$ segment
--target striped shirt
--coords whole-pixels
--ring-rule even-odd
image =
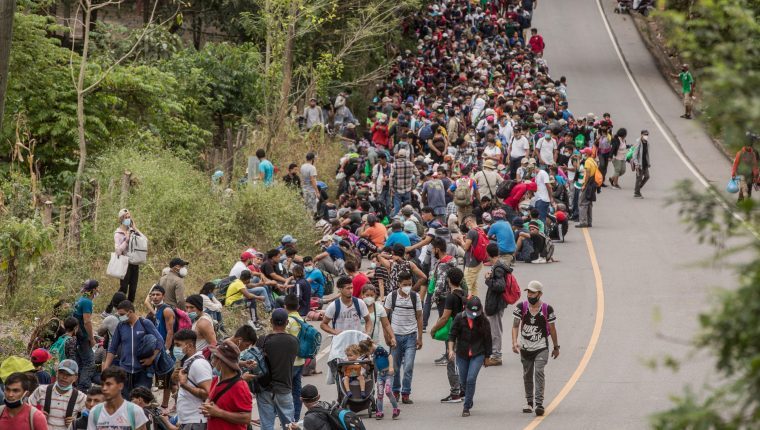
[[[49,430],[67,430],[64,418],[73,389],[61,395],[57,389],[53,388],[49,414],[47,417],[48,426]],[[45,404],[46,391],[49,385],[42,385],[37,388],[28,399],[29,404],[42,412]],[[85,405],[86,396],[83,392],[78,392],[78,398],[74,407],[73,416],[75,416],[84,409]]]

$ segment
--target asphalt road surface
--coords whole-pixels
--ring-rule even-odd
[[[400,420],[366,421],[368,428],[440,429],[465,424],[468,428],[503,429],[646,429],[650,415],[669,406],[669,395],[679,393],[686,384],[699,388],[711,377],[712,363],[704,354],[692,354],[686,343],[697,331],[697,313],[708,308],[710,287],[731,285],[732,273],[708,265],[713,249],[699,244],[678,219],[677,208],[665,205],[677,180],[696,179],[694,170],[720,187],[726,186],[730,164],[713,146],[697,123],[678,118],[683,113],[680,100],[660,75],[628,16],[612,14],[613,1],[605,0],[604,9],[624,57],[641,92],[639,96],[616,51],[595,0],[541,0],[533,23],[546,40],[546,54],[552,77],[567,76],[570,108],[576,116],[610,111],[615,124],[629,129],[629,139],[635,139],[642,128],[650,131],[652,167],[650,181],[642,191],[645,200],[632,199],[634,176],[629,170],[621,179],[622,191],[605,188],[594,208],[594,225],[587,235],[572,226],[566,243],[557,245],[555,255],[561,262],[547,265],[517,264],[515,274],[524,287],[532,278],[544,282],[546,300],[556,308],[561,356],[547,365],[546,405],[551,405],[543,420],[521,412],[524,399],[520,360],[510,349],[511,305],[505,315],[504,365],[481,370],[471,417],[461,418],[461,404],[442,404],[438,401],[449,392],[444,368],[432,364],[444,347],[426,334],[424,348],[417,354],[412,391],[413,405],[403,405]],[[304,383],[317,385],[325,401],[337,397],[335,385],[326,385],[324,374],[305,378]],[[683,361],[679,371],[646,365],[652,360],[671,356]],[[684,148],[685,158],[675,153],[677,147]],[[646,110],[644,101],[651,104],[651,114]]]

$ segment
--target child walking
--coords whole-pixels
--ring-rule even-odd
[[[376,383],[377,399],[377,408],[376,419],[381,421],[384,417],[383,407],[384,397],[386,394],[393,408],[392,415],[393,420],[398,419],[400,412],[397,400],[391,391],[391,387],[394,373],[393,359],[389,352],[382,347],[374,345],[371,340],[361,341],[362,346],[366,346],[370,353],[377,373]]]

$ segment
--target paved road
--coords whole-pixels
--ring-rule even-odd
[[[632,199],[633,176],[630,172],[621,179],[623,190],[605,188],[594,210],[594,228],[589,231],[603,284],[604,316],[600,338],[582,375],[555,410],[539,423],[519,410],[524,401],[519,359],[505,350],[504,367],[482,369],[471,418],[460,418],[461,404],[443,405],[438,400],[447,394],[445,368],[432,365],[444,346],[426,336],[424,348],[418,353],[413,390],[414,405],[404,407],[399,421],[382,423],[382,428],[437,429],[460,423],[485,429],[507,428],[576,429],[645,429],[649,415],[668,406],[668,395],[679,392],[686,383],[699,387],[711,372],[710,362],[703,355],[689,356],[677,374],[666,369],[654,370],[644,364],[648,360],[669,355],[686,359],[690,348],[658,335],[687,340],[697,330],[696,314],[708,306],[708,289],[713,286],[726,284],[732,273],[696,263],[710,258],[711,249],[697,244],[677,218],[677,208],[664,205],[676,180],[695,178],[666,140],[644,107],[624,71],[606,31],[595,0],[545,0],[540,2],[534,23],[547,41],[546,55],[554,77],[568,76],[570,107],[575,114],[611,112],[616,126],[625,126],[634,137],[643,128],[649,129],[652,146],[652,178],[643,191],[645,200]],[[558,265],[517,265],[516,274],[522,285],[539,278],[546,287],[545,299],[556,307],[562,356],[547,367],[547,402],[554,400],[583,360],[597,317],[598,292],[587,242],[581,232],[573,230],[566,243],[557,246]],[[611,0],[606,11],[630,68],[654,110],[706,178],[721,185],[728,176],[729,163],[714,148],[696,122],[681,120],[681,103],[657,71],[629,18],[611,14]],[[305,378],[304,383],[316,383],[326,400],[335,398],[335,386],[325,386],[323,375]],[[381,428],[373,419],[367,428]],[[512,317],[505,316],[505,326],[509,326]]]

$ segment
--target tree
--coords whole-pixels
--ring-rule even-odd
[[[50,251],[53,247],[51,238],[52,232],[50,228],[43,226],[38,218],[29,218],[22,220],[13,216],[0,218],[0,272],[6,275],[6,298],[11,298],[15,295],[19,282],[19,274],[32,272],[44,253]]]
[[[15,10],[15,0],[0,0],[0,128],[1,130],[4,114],[4,107],[6,92],[8,72],[9,68],[10,52],[12,39],[13,21]]]

